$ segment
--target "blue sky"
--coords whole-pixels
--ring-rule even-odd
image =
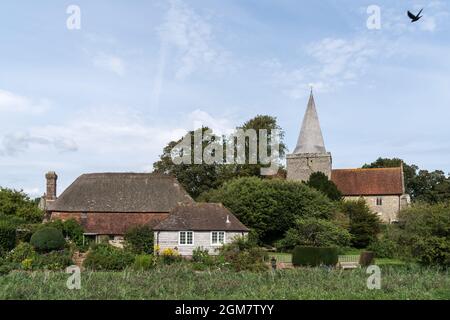
[[[286,141],[291,151],[295,146],[311,83],[314,87],[316,102],[327,149],[332,152],[334,168],[358,167],[379,157],[399,157],[429,170],[440,169],[450,173],[450,32],[450,1],[344,1],[252,0],[58,1],[27,1],[19,0],[0,3],[0,185],[24,190],[34,197],[44,192],[46,170],[58,172],[60,192],[82,173],[117,171],[149,171],[166,143],[183,135],[186,130],[205,125],[223,133],[258,114],[274,115],[286,133]],[[378,5],[381,9],[381,30],[369,30],[366,26],[368,5]],[[66,26],[68,5],[78,5],[81,10],[81,30],[69,30]],[[406,16],[406,10],[417,11],[424,7],[423,19],[412,25]]]

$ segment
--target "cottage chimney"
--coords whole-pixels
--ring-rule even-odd
[[[46,191],[45,200],[48,201],[55,201],[57,198],[57,179],[58,177],[56,173],[52,171],[51,171],[46,174]]]

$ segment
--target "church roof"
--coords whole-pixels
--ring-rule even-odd
[[[296,147],[293,154],[312,153],[326,153],[324,142],[320,125],[317,113],[314,98],[311,90],[311,92],[309,100],[302,124],[301,129]]]
[[[49,205],[47,211],[72,212],[109,212],[132,213],[168,212],[174,208],[179,202],[188,201],[193,201],[176,179],[168,175],[144,173],[96,173],[92,174],[84,174],[77,178],[61,195],[57,200]]]
[[[385,168],[363,169],[333,169],[331,175],[331,179],[342,193],[345,196],[383,195],[400,195],[404,193],[403,174],[401,166],[394,168]]]

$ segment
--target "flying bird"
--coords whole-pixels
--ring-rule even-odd
[[[418,20],[423,17],[419,15],[422,13],[423,9],[421,9],[417,15],[415,15],[409,11],[407,13],[408,17],[411,19],[411,23],[418,21]]]

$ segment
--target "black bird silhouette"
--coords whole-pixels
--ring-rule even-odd
[[[418,20],[423,17],[419,15],[422,13],[423,9],[421,9],[417,15],[412,14],[409,10],[407,13],[408,17],[411,19],[411,23],[418,21]]]

